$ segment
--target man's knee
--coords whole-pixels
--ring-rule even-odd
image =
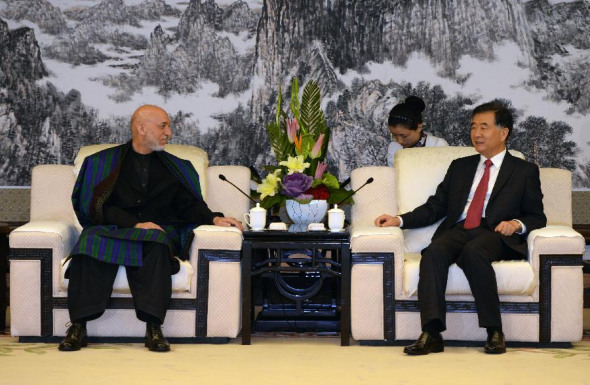
[[[492,258],[488,249],[483,245],[479,244],[467,243],[462,252],[459,256],[456,261],[457,265],[462,268],[469,266],[476,265],[483,265],[481,264],[489,265],[494,258]]]
[[[422,257],[420,263],[421,269],[430,266],[446,266],[450,265],[448,251],[440,243],[434,242],[422,251]]]

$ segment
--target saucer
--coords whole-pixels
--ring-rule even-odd
[[[341,229],[331,229],[328,231],[333,232],[342,232],[346,230],[343,228]]]

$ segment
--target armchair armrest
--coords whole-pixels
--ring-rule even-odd
[[[225,227],[206,225],[197,227],[194,231],[195,236],[190,251],[190,261],[197,272],[193,279],[193,284],[197,289],[197,297],[198,307],[206,308],[206,330],[197,327],[197,335],[205,335],[209,337],[229,336],[235,337],[240,331],[241,276],[240,253],[242,245],[242,234],[240,230],[234,227]]]
[[[358,340],[373,339],[390,339],[395,334],[393,327],[395,320],[393,299],[401,294],[402,288],[401,271],[403,266],[404,252],[404,236],[401,228],[391,227],[377,227],[373,224],[365,223],[361,224],[357,222],[352,225],[350,231],[350,237],[352,256],[351,283],[351,327],[353,338]]]
[[[51,221],[36,221],[30,222],[12,231],[9,238],[9,242],[11,250],[11,273],[14,273],[15,282],[10,285],[14,286],[15,292],[19,292],[23,295],[30,288],[43,283],[39,281],[39,272],[34,273],[33,266],[39,266],[39,255],[43,255],[41,264],[46,266],[42,274],[46,274],[44,284],[51,285],[53,296],[65,296],[65,292],[60,292],[59,278],[62,258],[68,256],[79,236],[79,233],[74,224],[66,221]],[[26,318],[29,310],[23,310],[22,315]],[[36,251],[49,250],[40,254]],[[25,274],[19,274],[20,270]],[[11,290],[11,299],[13,292]]]
[[[528,245],[529,261],[532,265],[536,277],[539,273],[540,255],[548,254],[555,255],[579,255],[584,253],[585,249],[585,240],[583,236],[568,226],[555,225],[551,225],[546,227],[532,231],[528,236],[527,241]]]
[[[54,260],[60,260],[70,252],[79,236],[79,232],[74,223],[62,221],[34,221],[26,224],[12,231],[9,238],[10,248],[53,249],[53,256]]]
[[[396,257],[403,256],[404,235],[402,230],[397,227],[378,227],[373,224],[352,224],[350,231],[351,252],[355,253],[364,252],[370,252],[377,253],[382,252],[395,253]]]

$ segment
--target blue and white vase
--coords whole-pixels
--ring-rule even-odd
[[[306,204],[302,204],[294,200],[287,200],[285,207],[288,215],[292,222],[297,225],[306,225],[310,223],[314,223],[321,222],[327,212],[328,204],[326,200],[313,200]]]

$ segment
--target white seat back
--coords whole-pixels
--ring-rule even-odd
[[[71,200],[71,196],[75,182],[75,177],[73,173],[73,167],[66,165],[40,165],[33,168],[32,172],[31,189],[30,221],[64,221],[70,223],[75,223],[76,219]]]
[[[369,178],[373,178],[373,182],[367,185],[360,190],[353,196],[354,202],[351,209],[352,220],[355,225],[371,225],[377,216],[385,213],[394,214],[398,212],[394,178],[394,171],[392,167],[373,166],[358,168],[351,172],[351,188],[355,190],[362,186]]]
[[[561,225],[571,227],[573,223],[572,202],[572,181],[571,172],[567,170],[552,168],[541,168],[540,171],[541,186],[543,194],[544,211],[547,218],[547,225]]]
[[[199,175],[201,190],[203,194],[203,198],[207,201],[206,191],[207,193],[207,170],[209,163],[207,153],[203,150],[197,147],[185,145],[171,144],[167,144],[164,150],[182,159],[189,160],[198,173]],[[74,170],[76,177],[84,160],[88,156],[105,149],[116,146],[118,144],[97,144],[82,147],[79,151],[74,161]]]
[[[473,155],[477,153],[473,147],[429,147],[404,149],[396,152],[394,161],[395,177],[395,183],[400,214],[406,213],[425,203],[429,196],[434,194],[438,185],[443,179],[452,161],[458,158]],[[430,226],[409,230],[404,230],[405,252],[418,253],[428,245],[439,223]],[[525,158],[519,151],[509,150],[512,155],[521,158]]]
[[[228,217],[233,217],[243,222],[243,216],[250,208],[250,200],[229,183],[218,178],[221,173],[230,181],[241,189],[244,193],[249,194],[250,190],[250,185],[251,173],[249,168],[242,166],[210,166],[207,170],[208,175],[207,184],[209,190],[207,194],[207,206],[214,212],[221,212]]]

